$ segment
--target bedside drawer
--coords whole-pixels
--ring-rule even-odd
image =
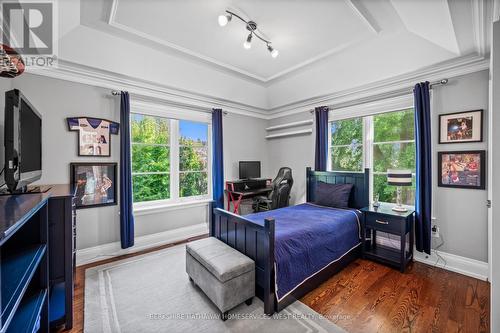
[[[365,221],[366,228],[370,228],[386,232],[399,233],[401,232],[401,228],[405,221],[404,219],[400,219],[390,216],[378,214],[366,214]]]

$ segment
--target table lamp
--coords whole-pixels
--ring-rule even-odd
[[[400,212],[406,212],[407,210],[402,204],[402,191],[401,186],[412,186],[412,174],[411,170],[402,170],[388,169],[387,172],[387,181],[389,185],[397,186],[397,205],[391,209],[395,211]]]

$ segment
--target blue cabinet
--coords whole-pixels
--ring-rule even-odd
[[[48,194],[28,194],[30,195],[0,196],[0,268],[1,272],[0,281],[0,333],[7,332],[49,332],[48,307],[49,274],[48,265]]]

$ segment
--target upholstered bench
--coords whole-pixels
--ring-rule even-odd
[[[210,237],[186,244],[186,271],[191,281],[199,287],[217,307],[221,312],[223,321],[227,319],[227,312],[231,309],[245,301],[249,306],[255,294],[255,266],[254,261],[214,237]]]

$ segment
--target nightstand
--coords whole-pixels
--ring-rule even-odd
[[[406,266],[413,258],[414,236],[414,208],[409,206],[404,206],[409,210],[406,212],[397,212],[392,210],[393,204],[381,204],[379,208],[371,206],[360,209],[363,213],[362,230],[361,234],[370,237],[363,242],[362,251],[363,258],[373,259],[380,262],[398,267],[404,273]],[[400,248],[398,249],[376,243],[377,231],[399,236],[400,238]],[[409,234],[409,245],[407,250],[407,237]]]

